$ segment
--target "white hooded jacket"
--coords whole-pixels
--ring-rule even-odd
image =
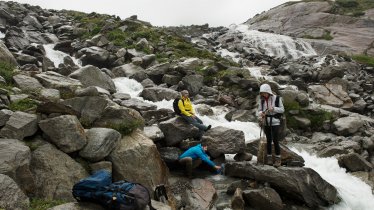
[[[258,116],[260,116],[262,112],[263,112],[267,110],[272,107],[274,110],[271,112],[269,112],[268,111],[267,116],[273,115],[279,113],[284,113],[284,107],[283,105],[282,98],[279,99],[279,105],[280,106],[276,107],[275,106],[276,95],[274,95],[269,84],[264,84],[260,86],[260,93],[269,93],[270,95],[268,99],[262,98],[260,95],[260,97],[258,109]],[[280,120],[274,117],[266,117],[267,123],[264,124],[266,125],[270,125],[270,120],[271,122],[271,126],[281,125],[280,124]],[[262,105],[262,100],[264,100],[263,104]]]

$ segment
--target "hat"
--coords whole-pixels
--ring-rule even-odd
[[[267,93],[271,95],[273,95],[273,93],[271,89],[270,85],[266,84],[262,84],[260,87],[260,93]]]

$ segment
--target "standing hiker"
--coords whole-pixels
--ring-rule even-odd
[[[258,109],[258,114],[260,122],[260,126],[264,128],[265,135],[267,140],[267,156],[264,163],[270,165],[274,164],[275,167],[279,167],[281,164],[281,159],[279,141],[279,131],[280,123],[279,114],[284,113],[284,107],[282,101],[280,97],[275,95],[272,91],[270,85],[266,84],[262,84],[260,87],[260,101]],[[272,154],[272,142],[274,143],[275,153],[275,162],[273,164]]]
[[[210,160],[209,156],[206,154],[207,148],[207,144],[203,143],[192,147],[185,151],[179,158],[179,162],[184,165],[185,165],[186,172],[188,177],[191,178],[192,176],[192,169],[196,168],[197,167],[203,162],[214,168],[216,170],[217,174],[221,168],[221,166],[217,166],[214,162]]]
[[[207,131],[211,128],[211,125],[208,126],[204,125],[202,121],[196,116],[191,102],[189,98],[189,93],[187,90],[183,90],[182,92],[181,90],[181,100],[178,101],[178,107],[180,111],[180,116],[184,119],[190,124],[191,124],[199,129],[198,140],[201,140],[203,133]]]

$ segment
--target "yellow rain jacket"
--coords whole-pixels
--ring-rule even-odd
[[[181,111],[181,114],[188,116],[190,116],[195,115],[192,105],[192,104],[189,98],[185,98],[184,100],[182,97],[180,101],[179,99],[178,106]]]

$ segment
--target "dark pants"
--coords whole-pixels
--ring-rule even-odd
[[[279,126],[264,126],[264,130],[267,140],[267,154],[270,155],[272,154],[272,142],[274,143],[275,153],[276,155],[280,155],[279,137]]]
[[[199,166],[202,162],[203,161],[199,158],[198,158],[194,160],[190,157],[186,157],[179,160],[179,162],[180,164],[185,165],[186,172],[189,177],[191,177],[192,173],[192,169],[193,169]]]
[[[207,126],[205,126],[201,120],[196,116],[194,117],[196,118],[190,117],[192,116],[181,115],[182,118],[186,120],[189,124],[191,124],[199,129],[199,130],[198,138],[201,138],[203,136],[204,132],[207,128]]]

